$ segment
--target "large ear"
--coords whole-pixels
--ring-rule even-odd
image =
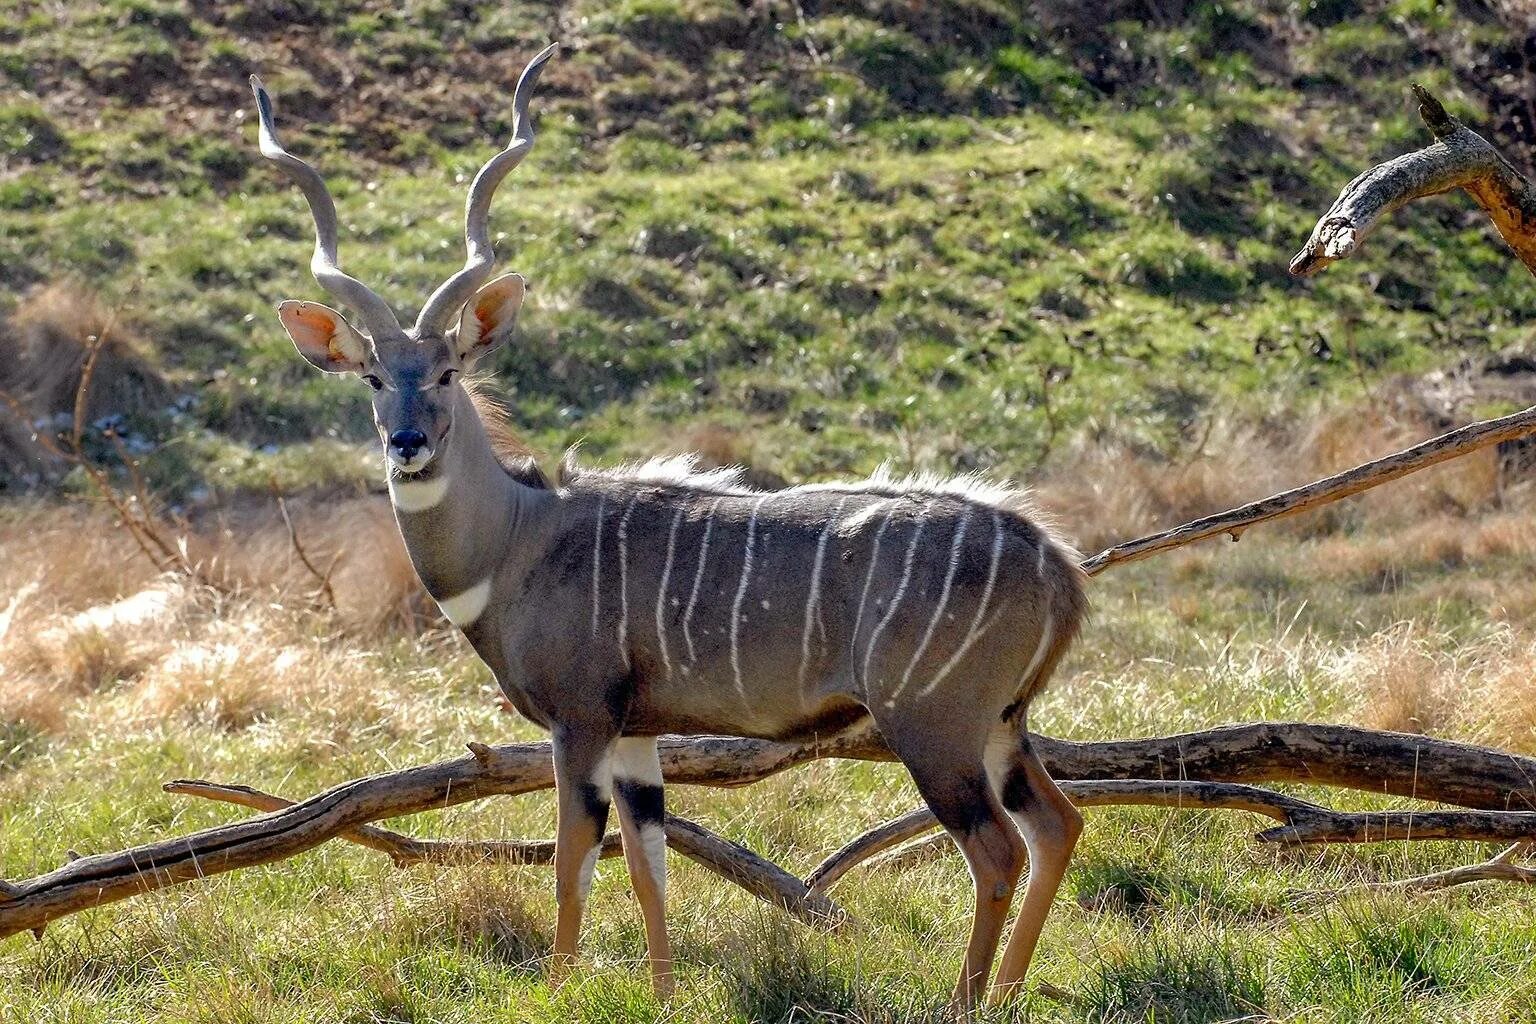
[[[368,342],[337,312],[320,303],[290,300],[278,305],[279,318],[300,354],[320,370],[334,373],[361,372],[367,364]]]
[[[463,309],[455,339],[455,349],[462,360],[471,361],[495,349],[511,335],[525,292],[525,281],[519,274],[506,274],[481,287]]]

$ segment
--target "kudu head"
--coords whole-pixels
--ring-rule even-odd
[[[524,278],[511,273],[489,281],[495,257],[488,229],[489,207],[498,185],[532,148],[535,130],[527,107],[542,68],[559,46],[553,43],[526,65],[513,97],[514,123],[512,143],[480,168],[467,197],[465,219],[466,263],[429,296],[413,327],[402,328],[388,304],[370,288],[341,270],[336,259],[338,222],[335,205],[321,176],[313,167],[286,152],[276,139],[271,97],[256,76],[250,77],[260,119],[260,150],[295,182],[305,195],[315,223],[316,241],[310,268],[319,284],[357,315],[356,326],[335,310],[318,303],[290,299],[278,305],[278,316],[301,355],[324,372],[357,374],[371,388],[374,417],[387,457],[395,470],[408,475],[424,471],[443,448],[450,433],[461,373],[509,337],[525,293]]]

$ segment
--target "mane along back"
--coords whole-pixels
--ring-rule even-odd
[[[774,492],[753,488],[744,482],[745,467],[700,468],[696,454],[662,456],[609,468],[585,468],[576,462],[576,448],[570,449],[560,464],[560,488],[578,492],[603,490],[609,487],[663,487],[683,490],[710,497],[758,497],[770,493],[786,497],[826,493],[891,498],[907,496],[946,497],[1027,520],[1074,565],[1082,557],[1071,544],[1063,540],[1053,519],[1037,505],[1030,490],[970,472],[948,477],[933,473],[915,473],[899,476],[891,472],[885,463],[863,480],[821,482],[798,485]]]

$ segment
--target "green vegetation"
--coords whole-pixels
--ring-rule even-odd
[[[1511,6],[1473,0],[1274,0],[1020,4],[999,0],[457,2],[453,0],[110,0],[78,5],[0,0],[0,357],[37,335],[78,346],[103,328],[130,342],[123,414],[151,485],[173,505],[195,508],[215,565],[247,582],[226,596],[180,592],[171,615],[142,630],[85,630],[69,616],[154,583],[106,520],[21,500],[0,504],[0,593],[0,677],[0,878],[33,876],[65,859],[229,820],[236,811],[162,793],[163,780],[196,775],[301,796],[357,775],[459,754],[464,742],[534,736],[494,706],[485,671],[453,634],[388,628],[415,589],[382,507],[336,496],[379,484],[364,386],[319,376],[295,356],[270,307],[285,297],[325,298],[307,274],[310,223],[301,199],[256,155],[245,76],[258,69],[275,94],[285,142],[325,170],[341,211],[343,264],[409,313],[460,263],[460,205],[469,176],[507,138],[514,76],[557,25],[568,48],[544,75],[536,151],[503,188],[492,217],[503,262],[532,282],[520,335],[493,367],[517,426],[549,453],[581,441],[601,461],[697,446],[791,480],[895,467],[1037,478],[1085,545],[1113,539],[1364,456],[1402,439],[1382,382],[1525,343],[1536,288],[1461,198],[1417,205],[1380,230],[1357,259],[1307,283],[1288,279],[1285,262],[1344,183],[1370,163],[1426,142],[1406,90],[1417,79],[1518,160],[1535,127],[1508,74],[1524,68]],[[650,999],[639,918],[615,861],[600,871],[581,977],[551,993],[536,964],[553,933],[551,879],[540,869],[394,870],[375,854],[334,843],[295,860],[73,917],[0,949],[0,1022],[763,1021],[936,1019],[957,968],[971,888],[957,859],[848,879],[836,893],[862,923],[830,940],[788,925],[694,865],[671,859],[681,998],[670,1010]],[[1254,719],[1348,720],[1536,750],[1533,530],[1491,461],[1469,461],[1434,478],[1231,546],[1120,569],[1095,585],[1093,625],[1032,721],[1056,736],[1138,735]],[[1046,933],[1028,1004],[998,1018],[1046,1021],[1512,1021],[1536,1018],[1531,894],[1511,885],[1403,899],[1363,887],[1487,855],[1468,843],[1285,851],[1253,846],[1246,816],[1098,808]],[[896,767],[821,763],[737,792],[675,790],[675,807],[801,871],[853,834],[916,800]],[[242,519],[274,483],[293,499],[312,550],[343,555],[337,588],[369,606],[332,617],[307,609],[279,526]],[[553,802],[530,796],[393,823],[421,836],[548,836]],[[16,492],[34,483],[0,433],[0,486]],[[1282,421],[1322,407],[1335,410],[1313,438]],[[86,448],[109,463],[118,453],[93,426]]]
[[[1405,97],[1410,76],[1427,83],[1476,124],[1519,131],[1495,77],[1452,72],[1474,53],[1490,68],[1512,58],[1494,11],[1475,4],[1328,3],[1295,20],[1287,5],[1203,3],[1153,18],[1133,3],[1036,16],[984,0],[810,5],[775,22],[711,0],[638,0],[567,11],[567,50],[545,75],[537,152],[504,188],[493,217],[503,261],[533,282],[520,340],[495,366],[520,428],[549,452],[582,439],[598,458],[674,448],[680,424],[720,425],[750,439],[751,456],[787,479],[865,470],[886,457],[915,468],[979,468],[1025,476],[1051,457],[1044,439],[1084,432],[1171,452],[1213,410],[1335,397],[1388,374],[1423,370],[1518,342],[1536,301],[1523,272],[1455,202],[1419,207],[1382,231],[1349,271],[1302,284],[1285,276],[1284,262],[1343,182],[1371,161],[1425,142]],[[318,378],[293,357],[269,309],[277,299],[320,294],[306,274],[308,220],[299,197],[254,153],[243,75],[259,67],[275,92],[287,141],[325,168],[342,211],[345,264],[409,312],[458,261],[463,182],[507,134],[509,85],[551,21],[542,5],[307,3],[282,5],[295,30],[261,2],[217,6],[124,0],[58,10],[19,2],[0,14],[0,64],[24,91],[1,107],[0,277],[22,284],[71,277],[119,311],[178,391],[196,399],[189,416],[149,415],[150,476],[166,493],[239,490],[279,448],[321,436],[366,443],[370,430],[362,388]],[[327,48],[324,67],[290,47],[296,30]],[[329,460],[312,482],[364,472],[362,461]],[[230,479],[232,450],[250,451],[256,471]]]

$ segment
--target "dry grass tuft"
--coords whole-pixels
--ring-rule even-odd
[[[1217,421],[1198,450],[1170,458],[1132,445],[1115,437],[1079,437],[1057,463],[1068,468],[1051,473],[1039,486],[1041,502],[1070,531],[1081,549],[1089,552],[1255,500],[1383,456],[1413,444],[1437,432],[1423,417],[1376,404],[1311,418],[1287,419],[1277,424],[1225,417]],[[1496,508],[1503,498],[1497,453],[1490,448],[1265,529],[1288,531],[1293,536],[1324,536],[1365,526],[1396,526],[1430,515],[1462,517]]]
[[[19,401],[33,420],[73,413],[85,355],[96,338],[103,338],[85,414],[89,422],[109,413],[127,414],[165,404],[170,390],[145,355],[146,343],[116,318],[80,282],[62,281],[39,288],[24,297],[10,317],[0,322],[0,389]],[[0,469],[15,473],[35,468],[42,453],[30,438],[31,428],[6,409],[0,417]]]

